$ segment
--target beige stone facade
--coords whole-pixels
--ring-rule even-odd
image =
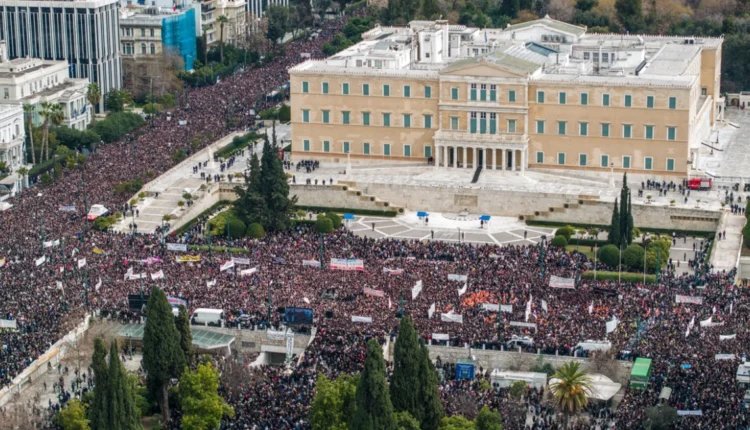
[[[529,168],[622,171],[684,176],[697,164],[697,148],[707,139],[718,113],[722,39],[687,39],[652,36],[586,35],[584,29],[547,18],[498,30],[479,30],[437,22],[414,22],[403,28],[378,27],[363,35],[363,42],[322,61],[308,61],[291,69],[292,151],[300,158],[346,159],[348,153],[354,163],[381,160],[424,162],[431,157],[440,168],[475,168],[481,164],[485,169],[522,170]]]

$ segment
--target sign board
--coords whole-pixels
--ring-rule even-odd
[[[167,250],[170,251],[176,251],[187,252],[188,248],[187,244],[173,243],[167,243]]]

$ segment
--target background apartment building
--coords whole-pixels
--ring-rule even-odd
[[[238,41],[245,40],[245,33],[247,30],[247,25],[246,0],[203,0],[201,3],[201,13],[202,31],[206,38],[209,47],[216,46],[221,39],[221,26],[218,20],[220,16],[225,16],[228,22],[224,24],[224,44],[234,44]]]
[[[68,62],[71,77],[86,79],[98,83],[104,96],[112,89],[120,89],[122,70],[119,52],[119,21],[116,0],[80,0],[58,1],[0,0],[0,38],[7,42],[9,59],[32,57],[47,60],[64,60]],[[103,109],[103,96],[99,109]]]
[[[697,164],[698,147],[709,138],[711,127],[722,109],[719,86],[722,39],[691,39],[654,36],[586,34],[586,29],[546,18],[500,29],[482,30],[438,22],[414,21],[407,27],[378,27],[364,34],[362,42],[323,61],[308,61],[291,69],[292,125],[293,150],[307,157],[342,159],[349,154],[353,161],[397,160],[414,161],[432,157],[441,167],[523,170],[527,168],[636,171],[683,175]]]

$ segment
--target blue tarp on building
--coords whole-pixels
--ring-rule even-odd
[[[193,63],[197,55],[195,21],[195,9],[188,9],[184,13],[164,18],[162,24],[162,43],[165,50],[169,50],[183,59],[186,71],[193,69]]]

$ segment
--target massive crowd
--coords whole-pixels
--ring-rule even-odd
[[[18,321],[19,331],[0,331],[0,385],[4,386],[60,337],[66,328],[88,310],[101,310],[103,315],[127,321],[135,316],[128,309],[127,296],[155,283],[171,296],[186,298],[191,308],[223,308],[231,325],[242,317],[250,327],[280,326],[284,320],[277,307],[296,306],[313,308],[318,334],[290,375],[274,368],[261,367],[240,394],[230,397],[238,415],[223,426],[232,429],[308,429],[307,416],[318,371],[332,376],[359,371],[364,359],[364,341],[373,336],[384,342],[396,334],[400,312],[412,315],[421,336],[428,340],[442,333],[451,345],[502,348],[516,335],[530,338],[524,348],[545,353],[570,354],[583,339],[608,339],[620,357],[653,357],[652,385],[644,391],[628,390],[614,417],[617,428],[641,428],[645,409],[655,404],[662,387],[673,388],[669,403],[683,410],[701,410],[703,415],[682,417],[681,429],[743,429],[749,424],[741,402],[744,391],[735,381],[735,372],[748,340],[748,298],[733,285],[734,273],[703,274],[698,278],[667,272],[657,286],[581,279],[579,274],[593,265],[583,254],[562,251],[535,245],[501,247],[485,245],[366,239],[341,230],[325,238],[324,267],[330,258],[361,259],[365,270],[345,271],[303,265],[303,261],[318,259],[319,237],[304,226],[258,240],[234,240],[232,246],[246,248],[251,266],[221,271],[219,267],[233,256],[225,251],[189,252],[201,261],[179,263],[174,252],[165,251],[158,235],[118,235],[87,230],[83,221],[85,203],[121,208],[126,197],[112,193],[116,183],[170,168],[173,150],[190,150],[188,142],[197,137],[203,145],[227,132],[226,115],[230,111],[242,116],[241,128],[253,125],[250,108],[261,108],[264,95],[284,82],[287,68],[299,62],[302,52],[321,58],[320,47],[338,27],[334,24],[313,41],[296,41],[287,46],[284,53],[263,68],[243,70],[213,86],[190,91],[188,103],[163,116],[125,140],[105,146],[91,156],[81,170],[67,171],[54,186],[33,188],[12,199],[13,209],[0,214],[3,230],[0,241],[0,315]],[[514,418],[514,405],[504,391],[488,392],[478,389],[478,384],[447,379],[439,387],[448,411],[454,410],[459,393],[505,411],[507,428],[523,428],[525,415]],[[541,393],[530,389],[525,403],[534,416],[533,428],[555,428],[551,410],[541,402]],[[550,288],[550,276],[577,279],[575,289]],[[193,245],[204,244],[200,234],[168,239]],[[702,304],[676,303],[677,294],[702,297]],[[508,312],[487,311],[482,303],[513,306]],[[614,319],[620,322],[613,333],[606,334],[605,323]],[[58,208],[75,204],[76,217]],[[448,280],[451,274],[466,275],[467,282]],[[258,267],[251,276],[240,276],[241,269]],[[411,290],[420,280],[423,288],[414,299]],[[716,354],[734,354],[734,360],[716,360]],[[145,280],[131,280],[127,273],[146,274]],[[352,316],[371,318],[372,322],[352,322]],[[510,322],[534,323],[536,328],[516,326]],[[164,273],[163,279],[152,281],[149,274]],[[314,169],[316,165],[303,162],[302,168]],[[227,244],[214,237],[213,246]],[[710,328],[698,323],[710,319]],[[721,341],[720,335],[736,337]]]

